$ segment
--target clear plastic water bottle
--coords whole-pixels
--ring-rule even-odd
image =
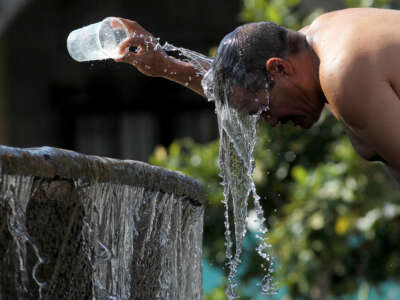
[[[115,17],[109,17],[100,22],[89,25],[73,31],[68,35],[67,44],[68,51],[72,58],[78,62],[116,58],[120,56],[119,51],[119,44],[130,35],[127,29],[120,19]]]

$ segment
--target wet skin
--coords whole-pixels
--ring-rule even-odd
[[[321,97],[318,101],[312,102],[307,96],[299,87],[294,86],[290,88],[288,87],[281,88],[275,87],[271,90],[262,90],[254,94],[249,94],[237,87],[234,87],[231,99],[231,104],[240,111],[249,114],[255,114],[259,113],[264,120],[274,127],[280,124],[285,124],[290,122],[295,126],[299,126],[306,129],[310,128],[319,118],[325,103],[325,98]],[[290,82],[284,83],[290,86]],[[283,85],[281,81],[279,85]],[[314,105],[309,104],[314,102]]]
[[[199,76],[198,72],[193,66],[186,62],[176,59],[172,56],[168,56],[166,52],[159,47],[155,47],[157,40],[145,29],[141,25],[134,21],[122,18],[119,18],[126,27],[131,35],[132,36],[120,44],[120,51],[121,57],[115,60],[115,61],[129,64],[134,66],[138,71],[147,76],[154,77],[161,77],[175,82],[181,84],[199,94],[204,96],[203,90],[201,84],[202,76]],[[131,47],[136,48],[136,51],[129,51]],[[146,68],[146,65],[152,68]],[[191,80],[187,80],[190,76]]]
[[[356,151],[365,159],[383,161],[396,179],[400,183],[400,135],[398,131],[400,127],[400,36],[395,29],[400,26],[400,12],[393,10],[359,8],[336,11],[320,16],[310,25],[297,32],[290,32],[304,48],[295,55],[290,55],[285,58],[269,58],[264,65],[274,79],[274,86],[269,92],[269,109],[262,112],[262,117],[273,126],[290,121],[304,128],[309,128],[318,120],[324,106],[342,123]],[[134,64],[145,75],[163,77],[184,85],[188,76],[194,77],[196,71],[187,63],[176,60],[158,50],[151,52],[128,53],[118,61]],[[250,95],[236,88],[232,97],[232,104],[246,113],[255,113],[267,105],[267,97],[265,89]],[[121,45],[121,54],[130,46],[143,46],[143,39],[132,38]],[[140,31],[151,37],[151,35],[135,22],[123,20],[131,32]],[[194,91],[204,96],[201,86],[201,78],[197,77],[188,87]],[[174,75],[161,73],[162,68],[175,71]],[[152,66],[151,74],[147,74],[144,64]]]

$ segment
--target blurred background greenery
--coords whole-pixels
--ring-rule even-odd
[[[259,140],[256,147],[255,156],[257,166],[254,177],[270,230],[266,237],[271,244],[277,263],[275,278],[277,283],[286,293],[277,296],[286,299],[327,299],[332,296],[355,295],[360,299],[368,299],[370,287],[400,280],[400,211],[399,194],[392,179],[388,176],[380,163],[369,163],[360,159],[354,151],[340,124],[329,113],[324,112],[318,124],[308,131],[283,125],[272,129],[260,121],[258,130]],[[207,263],[223,271],[225,261],[224,230],[221,181],[218,175],[218,141],[200,145],[189,139],[174,141],[169,147],[156,147],[149,163],[180,171],[201,181],[207,190],[208,196],[204,233],[204,256]],[[241,22],[269,20],[289,28],[298,29],[312,22],[323,10],[299,10],[300,0],[242,0]],[[243,266],[239,273],[241,277],[239,292],[243,298],[250,297],[258,300],[259,290],[249,292],[247,288],[254,283],[254,279],[260,277],[260,259],[254,250],[254,241],[251,230],[246,240]],[[348,0],[343,2],[343,7],[393,7],[390,0]],[[224,299],[224,281],[204,295],[206,300]],[[378,299],[389,299],[383,290]],[[393,298],[400,299],[400,295]]]

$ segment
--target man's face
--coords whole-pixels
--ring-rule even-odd
[[[233,86],[232,96],[230,100],[232,105],[232,106],[241,112],[247,114],[254,114],[261,113],[267,110],[269,105],[269,100],[266,91],[259,91],[251,93],[243,89],[238,86]]]
[[[318,120],[323,107],[318,99],[317,101],[308,98],[301,88],[297,86],[288,80],[275,81],[274,87],[269,91],[265,90],[261,90],[255,93],[246,93],[246,91],[238,87],[234,88],[231,100],[234,107],[240,111],[250,114],[260,113],[263,118],[273,127],[279,124],[284,124],[290,122],[295,126],[299,126],[303,128],[308,129]]]

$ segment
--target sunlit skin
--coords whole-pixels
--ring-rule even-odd
[[[400,106],[400,35],[396,30],[400,24],[400,11],[366,8],[356,8],[331,12],[318,17],[313,23],[297,32],[291,31],[290,35],[303,47],[297,54],[282,58],[274,57],[266,60],[265,67],[273,77],[274,85],[269,91],[269,109],[265,110],[268,99],[265,88],[250,95],[236,86],[231,99],[233,105],[245,113],[255,113],[263,109],[262,117],[273,126],[290,121],[295,125],[308,129],[318,120],[324,106],[342,123],[356,151],[366,160],[379,160],[384,162],[395,178],[400,182]],[[201,86],[201,77],[194,77],[197,72],[191,65],[168,56],[160,48],[146,53],[127,53],[118,61],[133,64],[145,75],[163,77],[184,85],[188,76],[195,78],[187,87],[204,96]],[[121,53],[125,53],[127,46],[143,46],[143,40],[132,38],[121,45]],[[150,37],[152,36],[135,22],[123,20],[131,32],[140,31]],[[177,73],[173,75],[161,73],[163,67]],[[145,64],[156,67],[149,72],[143,67]]]
[[[270,110],[261,115],[273,126],[275,126],[279,123],[285,123],[291,120],[294,125],[298,125],[304,128],[310,128],[319,118],[326,100],[322,91],[318,83],[318,69],[319,63],[312,49],[310,48],[302,51],[295,56],[290,56],[286,59],[274,58],[269,59],[266,63],[266,68],[274,78],[274,87],[269,91],[270,103]],[[301,70],[310,69],[310,65],[313,72],[306,73]]]

